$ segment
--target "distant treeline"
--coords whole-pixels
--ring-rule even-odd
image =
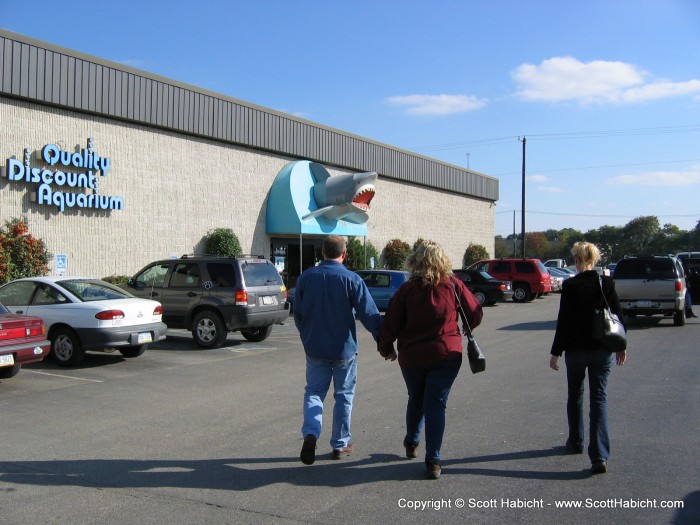
[[[570,228],[559,230],[552,229],[542,232],[525,232],[525,256],[544,260],[558,258],[563,258],[571,263],[571,248],[576,241],[587,241],[596,244],[601,251],[602,264],[613,263],[627,255],[650,254],[667,254],[688,251],[700,251],[700,219],[694,229],[689,231],[683,230],[671,224],[661,226],[656,216],[642,216],[632,220],[624,226],[605,226],[584,232]],[[499,235],[495,237],[495,257],[519,257],[521,253],[521,235],[510,235],[505,238]]]

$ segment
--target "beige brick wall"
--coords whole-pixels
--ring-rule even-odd
[[[45,241],[50,252],[68,254],[68,274],[101,277],[114,274],[130,275],[152,260],[203,250],[202,242],[210,229],[230,226],[238,236],[244,252],[269,254],[270,239],[265,232],[266,199],[270,187],[280,169],[292,159],[286,157],[175,133],[0,97],[0,160],[4,167],[8,158],[15,156],[21,160],[25,146],[37,151],[50,142],[68,151],[86,147],[88,137],[94,138],[94,151],[112,161],[108,175],[100,180],[100,195],[122,196],[125,210],[95,210],[68,208],[62,214],[57,208],[37,205],[29,200],[37,184],[13,182],[4,177],[0,181],[0,217],[3,221],[12,217],[27,216],[31,233]],[[380,178],[368,228],[370,241],[380,250],[390,239],[399,238],[411,243],[420,237],[433,239],[443,244],[457,267],[469,242],[481,244],[493,253],[494,207],[487,202]],[[32,166],[44,165],[32,157]],[[334,175],[343,171],[328,169]]]

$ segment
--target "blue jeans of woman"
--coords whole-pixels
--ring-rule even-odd
[[[405,442],[417,445],[420,441],[421,430],[425,427],[425,461],[440,462],[440,452],[445,426],[445,412],[448,395],[461,366],[461,359],[439,360],[418,367],[401,369],[408,390],[408,400],[406,414],[406,433]]]
[[[614,361],[612,353],[599,350],[565,352],[565,361],[567,369],[568,392],[567,413],[568,417],[569,433],[568,443],[572,447],[583,450],[584,436],[583,401],[585,375],[588,368],[590,406],[589,421],[590,429],[590,440],[588,450],[588,455],[592,462],[608,460],[610,446],[608,430],[607,391],[607,383]]]
[[[332,379],[334,386],[334,401],[333,420],[330,444],[333,449],[340,449],[347,446],[351,438],[350,428],[357,373],[356,355],[349,360],[328,360],[318,359],[306,356],[306,385],[304,397],[302,436],[312,435],[318,438],[321,434],[323,414],[323,404]]]

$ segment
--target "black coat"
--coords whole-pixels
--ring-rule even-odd
[[[555,335],[550,354],[560,357],[564,351],[577,351],[598,349],[599,347],[592,339],[592,331],[594,315],[594,310],[605,306],[602,293],[599,275],[595,270],[589,270],[580,273],[564,281]],[[617,314],[623,321],[618,297],[612,277],[602,276],[602,289],[612,312]]]

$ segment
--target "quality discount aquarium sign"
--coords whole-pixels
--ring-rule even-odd
[[[87,148],[74,152],[64,150],[55,144],[46,144],[41,150],[37,150],[32,163],[32,154],[30,148],[25,148],[23,161],[13,158],[7,159],[5,175],[10,182],[37,184],[29,198],[39,205],[56,207],[61,213],[71,208],[78,208],[98,210],[124,210],[124,201],[122,197],[116,196],[101,195],[99,191],[101,179],[109,175],[110,159],[99,155],[94,149],[93,139],[88,139]]]

